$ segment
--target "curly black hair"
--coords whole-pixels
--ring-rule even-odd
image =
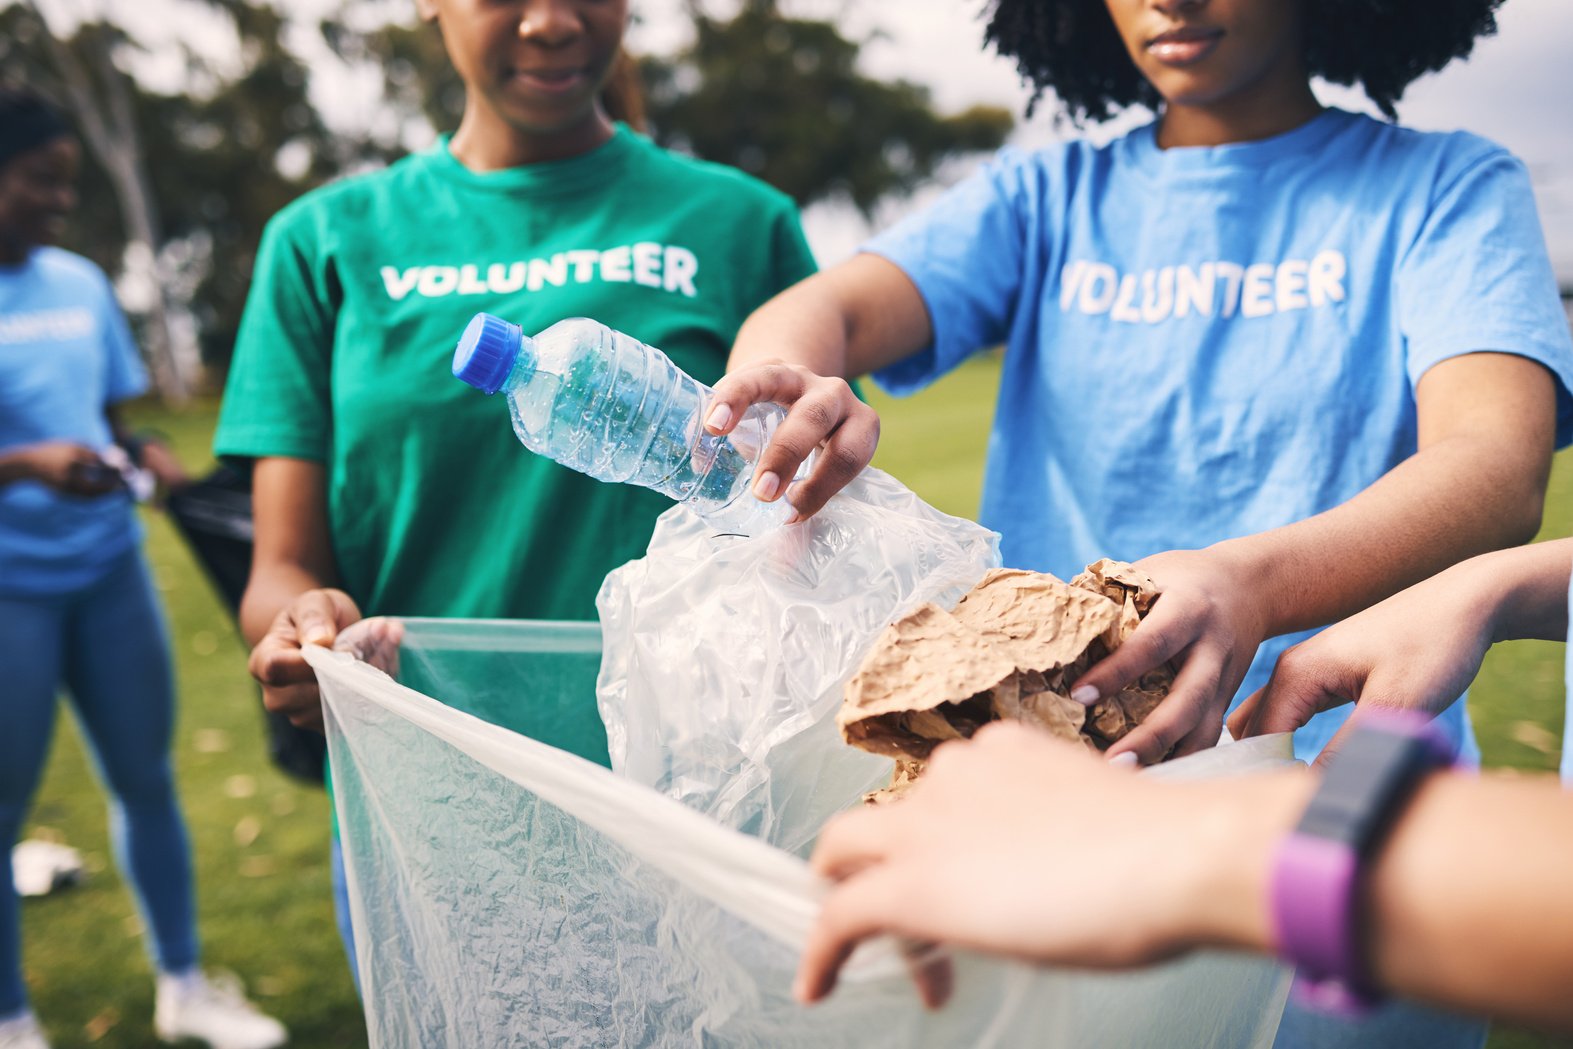
[[[1388,119],[1396,119],[1395,104],[1412,81],[1470,53],[1476,39],[1496,32],[1495,11],[1503,0],[1320,0],[1308,2],[1305,53],[1308,73],[1338,84],[1359,85]],[[1140,104],[1156,110],[1162,99],[1131,61],[1103,0],[992,0],[984,12],[988,20],[984,40],[1003,56],[1014,59],[1023,78],[1035,87],[1028,114],[1047,91],[1057,95],[1074,122],[1105,119],[1129,105]]]

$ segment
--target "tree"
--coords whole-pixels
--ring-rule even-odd
[[[710,17],[695,1],[689,4],[695,28],[694,42],[670,60],[652,56],[642,62],[649,122],[657,142],[748,171],[790,194],[802,206],[828,198],[845,197],[867,216],[883,198],[910,193],[950,157],[999,148],[1013,127],[1011,114],[997,107],[978,106],[948,117],[934,113],[928,89],[902,79],[887,83],[864,76],[856,66],[863,43],[844,38],[833,23],[785,18],[773,0],[746,0],[739,11],[727,21]]]

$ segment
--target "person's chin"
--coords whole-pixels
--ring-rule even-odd
[[[1203,107],[1215,103],[1229,93],[1229,88],[1217,78],[1190,72],[1182,73],[1170,72],[1168,76],[1154,82],[1166,105],[1178,107]]]
[[[596,111],[592,100],[584,100],[574,106],[511,106],[507,113],[509,121],[516,129],[537,135],[555,135],[573,132],[594,119]]]

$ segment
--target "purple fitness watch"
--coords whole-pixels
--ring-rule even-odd
[[[1329,1012],[1354,1015],[1381,1000],[1368,972],[1363,883],[1368,862],[1387,836],[1403,807],[1427,773],[1453,764],[1453,749],[1428,718],[1414,711],[1385,711],[1362,715],[1348,739],[1332,760],[1295,831],[1282,843],[1274,858],[1270,884],[1270,904],[1279,956],[1297,966],[1296,997],[1304,1004]]]

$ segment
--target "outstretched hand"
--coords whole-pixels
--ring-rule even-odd
[[[1240,782],[1180,784],[1152,780],[1102,762],[1086,751],[1017,722],[987,724],[970,740],[938,747],[923,777],[904,800],[842,814],[826,826],[812,857],[813,869],[834,882],[805,945],[794,992],[802,1002],[818,1001],[833,990],[838,972],[860,940],[885,933],[920,942],[940,942],[1034,961],[1092,967],[1123,967],[1152,962],[1202,942],[1246,943],[1265,934],[1255,908],[1241,905],[1230,879],[1261,879],[1285,818],[1270,806],[1258,815],[1254,805],[1298,786],[1279,777],[1263,777],[1256,789],[1242,789]],[[932,961],[918,980],[929,1006],[942,1004],[949,976]]]
[[[1460,574],[1454,571],[1433,577],[1323,631],[1282,653],[1267,685],[1247,698],[1228,719],[1235,737],[1296,730],[1322,711],[1347,703],[1359,706],[1354,717],[1339,730],[1317,760],[1320,765],[1337,750],[1361,712],[1376,708],[1417,709],[1436,716],[1460,696],[1477,673],[1492,639],[1491,605],[1460,584]]]
[[[706,430],[719,436],[732,433],[750,406],[770,401],[787,407],[787,414],[758,458],[752,488],[755,497],[768,503],[784,495],[795,511],[794,521],[810,517],[869,465],[878,442],[880,425],[877,412],[858,399],[846,380],[818,375],[803,366],[771,362],[744,368],[719,380],[705,418]],[[808,476],[791,485],[801,465],[818,449],[821,453]]]
[[[1224,713],[1245,676],[1266,631],[1263,613],[1253,599],[1254,589],[1245,569],[1228,555],[1216,549],[1166,552],[1141,560],[1133,566],[1150,576],[1161,592],[1152,609],[1122,646],[1079,676],[1071,697],[1089,705],[1116,692],[1172,660],[1178,669],[1168,695],[1141,725],[1109,748],[1108,758],[1131,753],[1140,764],[1150,764],[1171,756],[1181,756],[1216,745],[1221,735]]]

